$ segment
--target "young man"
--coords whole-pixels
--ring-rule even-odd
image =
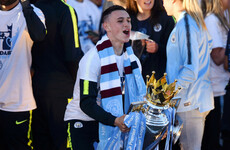
[[[47,32],[47,36],[43,41],[34,43],[32,51],[33,65],[34,72],[33,81],[33,90],[35,98],[37,104],[37,108],[33,115],[33,122],[32,126],[33,136],[34,148],[38,150],[65,150],[67,145],[67,136],[65,123],[63,119],[66,106],[68,102],[68,99],[72,98],[74,84],[78,67],[78,63],[83,54],[80,47],[77,24],[77,18],[74,9],[61,0],[39,0],[35,5],[42,10],[46,18]]]
[[[114,5],[103,12],[102,17],[103,28],[106,30],[107,34],[98,42],[96,46],[85,55],[80,62],[78,71],[77,80],[75,84],[73,100],[68,104],[65,115],[65,121],[68,121],[69,130],[69,134],[72,144],[73,149],[84,150],[89,149],[93,149],[93,143],[98,140],[98,122],[100,122],[99,133],[99,149],[104,149],[109,137],[111,137],[113,132],[114,126],[118,126],[122,132],[126,132],[130,130],[124,125],[124,113],[126,113],[131,102],[141,100],[146,93],[145,86],[140,69],[140,63],[134,54],[128,42],[130,36],[131,26],[130,17],[123,7]],[[125,88],[125,97],[123,101],[122,97],[122,92]]]
[[[0,62],[0,121],[1,119],[0,128],[0,150],[27,150],[32,149],[31,144],[30,131],[31,133],[31,124],[32,110],[36,108],[36,106],[32,91],[30,70],[31,62],[31,48],[34,41],[39,41],[43,40],[46,34],[46,31],[44,23],[45,20],[42,12],[38,8],[31,6],[29,1],[24,1],[20,3],[19,0],[0,0]]]

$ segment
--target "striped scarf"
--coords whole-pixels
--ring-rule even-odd
[[[142,101],[146,93],[146,87],[139,68],[138,67],[135,56],[131,47],[129,43],[124,44],[125,49],[124,56],[124,62],[125,84],[125,94],[124,107],[123,106],[121,83],[116,61],[114,50],[110,41],[107,36],[104,36],[101,41],[99,41],[96,47],[98,51],[101,62],[101,73],[100,84],[101,104],[102,108],[106,111],[117,117],[124,115],[123,108],[126,114],[129,107],[132,102]],[[103,149],[108,141],[108,138],[112,136],[114,129],[114,127],[101,124],[99,126],[99,136],[100,142],[97,149]]]

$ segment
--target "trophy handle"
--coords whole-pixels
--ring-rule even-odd
[[[179,138],[181,134],[181,132],[183,128],[183,122],[179,116],[177,114],[176,117],[175,123],[172,130],[171,131],[173,134],[173,143],[176,144],[176,143]]]
[[[170,102],[170,106],[173,107],[177,108],[175,109],[177,110],[179,106],[181,99],[182,98],[173,98]]]
[[[132,102],[129,107],[127,114],[128,114],[134,110],[136,108],[142,105],[147,104],[147,101],[140,101],[136,102]]]

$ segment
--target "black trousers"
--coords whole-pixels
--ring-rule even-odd
[[[223,111],[222,126],[221,128],[222,132],[223,146],[223,150],[230,150],[230,82],[229,82],[227,87],[226,88],[227,91],[225,96],[224,97],[224,107]]]
[[[32,129],[33,139],[34,149],[37,150],[66,150],[67,148],[67,125],[64,121],[64,115],[67,103],[68,103],[68,99],[64,97],[58,97],[44,96],[46,97],[40,96],[35,96],[35,98],[37,105],[37,109],[34,111],[33,116]]]
[[[31,142],[31,123],[32,111],[20,112],[8,112],[0,110],[0,150],[30,150],[32,149]]]
[[[68,128],[69,138],[70,144],[73,150],[94,150],[94,145],[93,147],[94,142],[98,142],[99,141],[98,134],[98,122],[94,121],[87,121],[75,120],[71,120],[69,121],[68,122]]]
[[[215,108],[212,110],[210,112],[206,118],[205,125],[205,126],[202,143],[202,150],[220,150],[220,146],[219,142],[220,136],[221,118],[221,110],[220,101],[220,97],[214,97],[214,102]]]

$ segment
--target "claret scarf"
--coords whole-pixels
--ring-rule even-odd
[[[106,35],[96,45],[101,62],[101,72],[100,85],[101,103],[101,107],[106,111],[117,117],[124,115],[123,108],[126,114],[129,107],[132,102],[143,101],[143,97],[145,96],[146,92],[146,87],[136,60],[136,58],[131,47],[129,43],[124,44],[125,49],[124,52],[124,62],[125,84],[125,91],[124,108],[123,105],[121,83],[116,61],[114,50],[110,41]],[[98,145],[99,150],[105,149],[108,139],[112,136],[114,131],[114,127],[105,125],[100,123],[99,128],[99,137],[100,141]]]

